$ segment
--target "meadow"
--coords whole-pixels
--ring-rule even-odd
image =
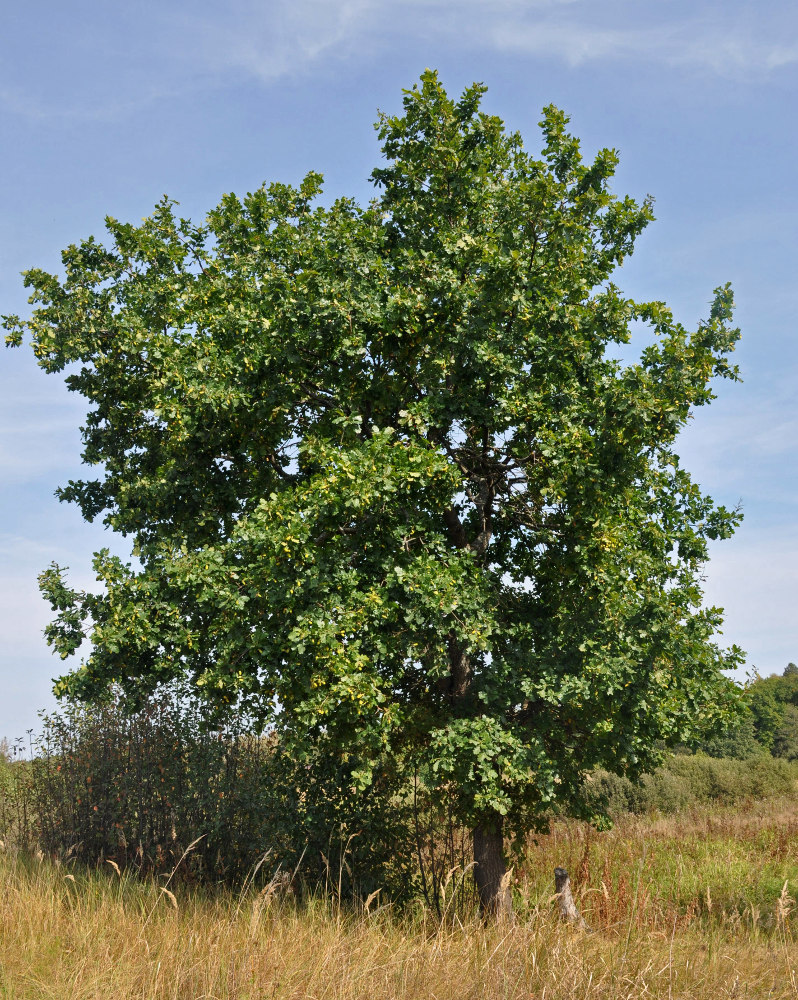
[[[575,821],[555,820],[548,833],[530,840],[512,871],[517,918],[512,926],[483,926],[469,909],[444,903],[443,920],[419,903],[401,907],[381,904],[380,892],[368,899],[342,901],[331,887],[306,891],[282,878],[251,880],[240,888],[195,884],[169,875],[141,877],[106,860],[92,866],[6,849],[0,856],[0,996],[9,1000],[114,998],[118,1000],[254,1000],[258,998],[402,998],[535,1000],[583,998],[785,998],[798,996],[798,805],[792,795],[725,806],[698,806],[667,816],[624,816],[606,833]],[[553,906],[553,865],[568,867],[589,932],[562,924]]]

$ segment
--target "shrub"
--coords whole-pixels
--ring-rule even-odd
[[[785,761],[764,755],[744,761],[711,758],[701,754],[690,757],[676,755],[666,763],[664,770],[678,778],[684,785],[689,801],[699,803],[715,802],[733,804],[747,798],[759,798],[788,793],[793,790],[798,771]]]
[[[761,753],[746,760],[710,757],[704,754],[678,754],[671,757],[660,768],[636,781],[602,771],[595,772],[586,786],[585,796],[597,813],[603,811],[612,818],[625,813],[644,813],[654,811],[671,814],[695,805],[712,803],[734,804],[745,799],[760,799],[794,792],[798,783],[798,765]]]
[[[601,770],[597,770],[591,775],[584,788],[583,797],[589,808],[596,814],[605,813],[612,817],[628,812],[636,813],[642,811],[643,790],[639,783],[633,782],[629,778]]]
[[[639,812],[650,812],[655,811],[665,814],[670,814],[678,812],[688,807],[693,801],[692,792],[689,786],[679,775],[672,772],[666,766],[651,774],[644,775],[640,780],[643,790]]]
[[[743,760],[761,756],[767,754],[767,749],[757,738],[754,715],[748,708],[734,727],[723,735],[705,741],[699,749],[709,757]]]
[[[31,802],[32,776],[31,762],[21,757],[20,746],[10,747],[6,740],[1,740],[0,745],[0,839],[4,845],[15,846],[30,850],[36,846],[36,841],[33,821],[34,817]]]
[[[142,870],[163,871],[176,865],[190,844],[201,838],[181,864],[182,877],[240,883],[266,854],[262,872],[267,879],[278,868],[297,872],[306,883],[325,882],[343,894],[367,894],[379,886],[399,898],[417,890],[415,850],[407,798],[397,794],[395,774],[387,762],[364,794],[351,787],[352,760],[333,754],[319,737],[298,760],[283,753],[274,734],[259,734],[244,716],[215,727],[205,708],[176,687],[158,693],[132,715],[118,699],[99,706],[66,705],[61,711],[42,717],[42,735],[34,744],[33,760],[23,762],[26,781],[5,779],[15,765],[0,761],[0,825],[21,847],[35,844],[49,854],[93,863],[106,859]]]
[[[62,711],[43,718],[43,732],[34,749],[31,792],[39,842],[45,851],[91,862],[107,857],[122,865],[159,869],[174,865],[191,842],[201,835],[186,870],[212,873],[218,879],[238,878],[268,847],[281,856],[284,847],[280,819],[291,811],[273,777],[278,760],[267,738],[259,738],[234,725],[223,730],[212,730],[200,709],[176,689],[157,695],[133,716],[117,700],[97,707],[66,706]]]

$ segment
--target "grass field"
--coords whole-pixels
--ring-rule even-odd
[[[662,819],[627,818],[605,834],[576,823],[560,823],[530,845],[512,873],[519,917],[513,927],[482,927],[472,915],[450,912],[442,924],[420,909],[399,913],[373,899],[368,909],[339,907],[334,899],[282,897],[271,886],[237,893],[200,891],[175,881],[139,880],[106,864],[96,871],[8,854],[0,855],[0,997],[16,1000],[33,998],[221,1000],[268,998],[435,998],[525,998],[691,998],[798,997],[798,916],[792,897],[798,895],[798,808],[793,800],[781,799],[724,809],[698,810]],[[568,866],[591,933],[571,929],[554,918],[552,899],[554,864]]]

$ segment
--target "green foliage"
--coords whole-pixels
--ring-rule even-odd
[[[37,845],[34,824],[35,815],[32,802],[32,765],[22,754],[20,744],[10,745],[4,738],[0,743],[0,840],[3,846],[0,851],[13,845],[24,850],[33,850]]]
[[[739,518],[701,493],[672,449],[693,408],[710,402],[712,377],[736,378],[731,290],[718,288],[708,319],[688,332],[660,302],[638,303],[624,297],[610,279],[652,217],[652,205],[610,192],[617,155],[607,148],[586,163],[561,111],[545,108],[539,158],[479,106],[485,88],[475,84],[454,102],[429,71],[404,97],[404,113],[378,121],[384,163],[371,174],[378,194],[365,208],[346,198],[322,207],[320,175],[310,173],[299,187],[265,185],[242,199],[228,194],[200,226],[178,217],[168,199],[140,227],[107,219],[108,245],[89,239],[63,252],[64,278],[33,269],[25,275],[36,308],[28,321],[6,316],[9,343],[19,345],[27,329],[43,370],[66,373],[67,385],[87,400],[83,458],[97,476],[61,488],[60,497],[132,539],[135,563],[96,553],[97,592],[73,591],[56,565],[42,575],[40,586],[56,612],[47,640],[66,659],[89,637],[92,653],[55,685],[60,696],[98,700],[117,684],[133,706],[165,682],[185,676],[220,714],[240,709],[276,727],[287,754],[326,754],[359,809],[384,776],[418,773],[465,824],[505,819],[508,830],[525,830],[558,801],[575,808],[584,773],[597,767],[634,775],[657,764],[663,744],[697,739],[735,709],[736,689],[720,672],[739,663],[739,650],[722,651],[713,643],[721,612],[701,606],[701,576],[709,539],[729,537]],[[635,323],[649,330],[653,340],[634,365],[613,359]]]
[[[266,854],[259,876],[267,882],[277,870],[297,872],[296,885],[363,899],[379,887],[383,899],[399,902],[423,898],[432,909],[472,913],[476,901],[467,877],[473,862],[468,831],[457,823],[456,787],[443,804],[418,779],[384,771],[375,773],[367,791],[356,794],[351,782],[352,762],[340,759],[331,745],[319,745],[317,757],[307,753],[299,760],[282,753],[273,736],[254,738],[245,718],[220,729],[210,729],[207,709],[176,689],[151,699],[135,717],[125,713],[118,700],[84,708],[73,706],[45,718],[33,759],[0,761],[0,837],[7,847],[20,847],[94,865],[106,860],[141,871],[171,871],[190,842],[202,837],[180,865],[180,879],[241,885]],[[590,775],[582,794],[582,808],[617,819],[627,813],[684,813],[709,805],[737,805],[779,796],[794,796],[798,781],[798,764],[764,754],[744,761],[678,754],[636,780],[599,770]],[[551,813],[540,826],[543,835],[559,822]],[[527,838],[519,846],[522,860]]]
[[[746,799],[755,799],[788,793],[794,789],[796,772],[783,761],[763,756],[746,761],[716,760],[699,754],[691,757],[676,755],[669,761],[665,770],[680,779],[686,787],[688,801],[700,803],[717,801],[730,804]]]
[[[656,770],[634,781],[603,771],[595,772],[586,783],[584,796],[596,812],[603,812],[615,817],[628,812],[640,814],[656,811],[666,814],[676,813],[689,808],[711,804],[733,805],[741,802],[793,794],[798,780],[798,770],[793,763],[762,753],[744,760],[714,758],[701,754],[692,755],[678,754],[670,757]]]
[[[743,760],[767,754],[767,748],[759,741],[753,714],[747,706],[724,733],[702,740],[697,748],[709,757]]]
[[[790,703],[784,705],[782,716],[773,736],[772,752],[775,756],[792,760],[798,760],[798,706]]]
[[[766,678],[758,677],[749,685],[748,698],[756,737],[759,742],[778,756],[794,759],[798,756],[798,668],[790,662],[781,676],[773,675]]]
[[[637,813],[646,811],[645,795],[639,780],[634,782],[627,777],[602,770],[598,770],[587,778],[583,792],[583,798],[592,808],[595,813],[614,818],[626,813]]]
[[[31,812],[35,817],[37,840],[44,851],[93,863],[104,857],[145,870],[172,868],[191,842],[202,836],[188,862],[187,871],[212,873],[217,879],[240,879],[269,845],[281,861],[290,837],[291,785],[274,780],[280,770],[279,758],[269,740],[251,735],[238,723],[213,732],[200,705],[190,704],[179,690],[164,690],[133,715],[127,715],[115,696],[96,707],[67,704],[63,710],[42,718],[43,731],[34,748]]]

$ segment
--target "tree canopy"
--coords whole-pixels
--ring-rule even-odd
[[[776,756],[798,760],[798,666],[790,661],[781,675],[759,676],[749,685],[746,701],[748,708],[744,721],[750,721],[757,741]]]
[[[727,712],[735,697],[721,671],[737,664],[740,651],[717,646],[720,611],[700,605],[708,540],[730,536],[740,516],[712,502],[681,465],[673,447],[692,410],[711,401],[713,377],[736,379],[731,289],[718,288],[707,319],[688,332],[661,302],[632,302],[610,280],[653,215],[651,203],[610,193],[617,154],[604,148],[587,164],[561,110],[545,108],[539,157],[480,106],[485,87],[475,84],[453,101],[429,70],[404,97],[403,113],[378,119],[383,161],[372,173],[376,197],[364,207],[345,197],[325,205],[320,175],[224,198],[199,226],[180,217],[166,198],[140,227],[107,218],[108,242],[89,239],[63,252],[64,278],[33,269],[24,276],[36,307],[29,319],[5,317],[9,343],[19,344],[28,330],[41,368],[58,373],[88,401],[83,456],[96,475],[61,488],[58,495],[132,540],[133,562],[97,552],[98,593],[74,591],[58,566],[43,573],[42,586],[56,613],[47,640],[66,658],[89,636],[92,652],[55,685],[59,695],[92,700],[119,684],[132,701],[177,676],[187,675],[221,711],[246,705],[299,750],[319,739],[350,768],[352,792],[368,787],[382,767],[415,770],[430,788],[452,796],[458,817],[474,829],[479,864],[488,872],[497,837],[524,829],[558,801],[573,801],[586,769],[636,773],[653,765],[664,743],[690,740]],[[652,334],[636,364],[617,360],[634,327]]]

